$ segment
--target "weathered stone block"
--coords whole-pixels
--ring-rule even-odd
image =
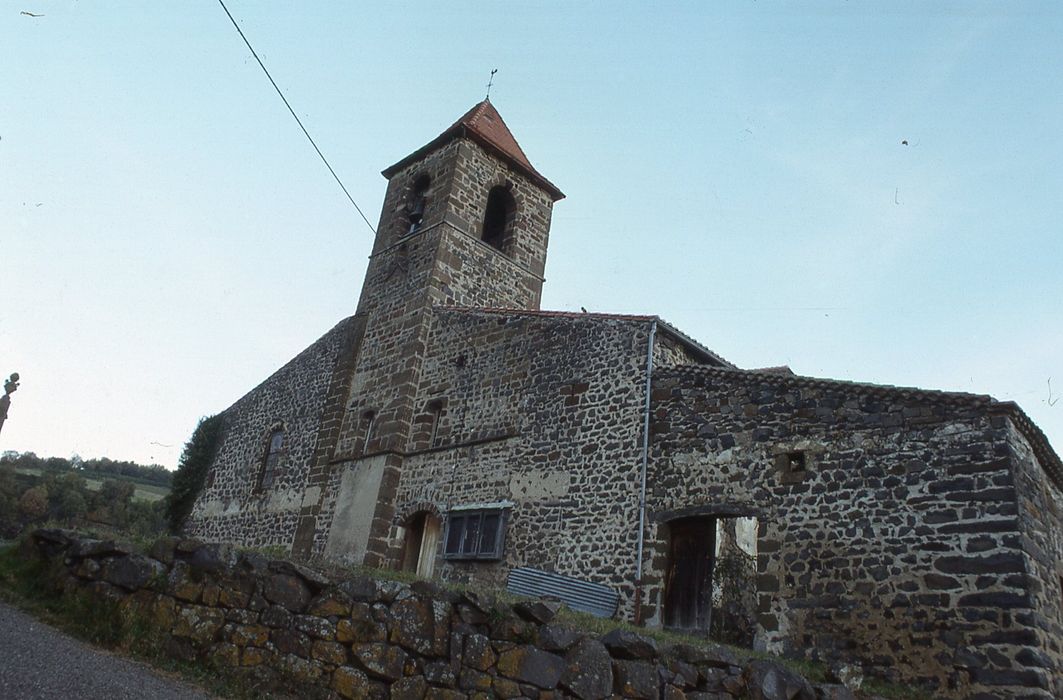
[[[614,684],[614,691],[619,695],[626,698],[638,698],[642,700],[655,700],[659,697],[658,673],[656,664],[649,661],[645,661],[621,659],[612,661]]]
[[[334,616],[338,617],[350,615],[351,609],[351,601],[347,595],[335,589],[328,589],[318,596],[309,604],[308,610],[308,614],[324,617]]]
[[[391,609],[391,616],[388,623],[389,641],[400,645],[409,650],[426,655],[431,655],[433,651],[433,642],[435,635],[435,617],[431,602],[420,598],[409,598],[394,603]]]
[[[343,645],[336,642],[321,640],[317,640],[312,643],[311,652],[311,658],[333,664],[340,665],[347,663],[347,648]]]
[[[816,695],[810,684],[803,678],[774,662],[762,660],[755,660],[747,666],[743,675],[747,692],[750,700],[816,700]]]
[[[613,657],[623,659],[655,659],[659,654],[658,645],[654,639],[632,632],[618,628],[602,636],[600,640],[605,646]]]
[[[352,644],[351,649],[351,655],[355,664],[372,677],[393,681],[403,677],[406,664],[409,659],[408,655],[399,648],[385,643],[370,643],[368,644]]]
[[[283,607],[292,612],[301,612],[305,609],[311,598],[311,592],[306,584],[300,577],[289,574],[279,573],[270,576],[266,579],[263,594],[267,600]]]
[[[303,658],[308,658],[310,654],[311,640],[309,636],[304,633],[295,630],[285,629],[275,629],[270,633],[270,638],[273,644],[281,654],[289,654]]]
[[[254,647],[245,647],[241,652],[241,666],[248,667],[256,667],[270,664],[273,658],[273,654],[270,650]]]
[[[551,622],[561,607],[561,603],[553,601],[541,600],[536,600],[532,601],[523,601],[516,604],[513,607],[514,612],[524,620],[541,625]]]
[[[139,554],[124,555],[103,560],[99,576],[110,583],[130,591],[140,588],[157,578],[161,581],[165,573],[165,567],[158,561]]]
[[[585,635],[573,629],[552,624],[543,625],[538,631],[537,638],[537,645],[547,651],[558,652],[565,652],[577,643]]]
[[[335,639],[336,635],[336,625],[327,619],[310,615],[295,615],[292,619],[292,627],[307,634],[313,638],[330,641]]]
[[[351,667],[342,666],[333,671],[331,686],[341,697],[360,700],[371,697],[375,687],[363,672]]]
[[[264,646],[269,639],[270,635],[270,629],[262,625],[233,625],[228,635],[229,640],[235,645],[239,647],[248,646]]]
[[[224,617],[221,611],[207,607],[190,605],[179,610],[173,629],[173,635],[186,638],[198,646],[204,647],[216,640],[224,623]]]
[[[428,686],[424,678],[419,675],[400,679],[389,686],[390,700],[423,700],[428,689]]]
[[[609,696],[613,689],[613,675],[611,658],[607,649],[600,641],[585,638],[568,651],[564,659],[566,666],[559,682],[561,687],[582,700],[598,700]]]
[[[477,634],[465,635],[462,656],[464,664],[479,671],[485,672],[492,668],[497,660],[497,656],[491,646],[490,641],[487,637]]]
[[[553,654],[528,646],[522,646],[503,652],[500,656],[496,666],[499,674],[511,679],[530,684],[543,689],[552,689],[556,687],[566,666],[564,659]]]

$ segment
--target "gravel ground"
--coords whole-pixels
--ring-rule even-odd
[[[0,603],[0,698],[15,700],[46,698],[58,698],[162,700],[193,699],[207,700],[211,697],[195,687],[164,676],[142,664],[104,652],[68,636],[22,612]]]

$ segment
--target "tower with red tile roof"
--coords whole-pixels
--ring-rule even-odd
[[[441,305],[528,310],[539,309],[553,204],[565,195],[534,167],[493,105],[486,99],[476,105],[433,140],[383,171],[389,183],[355,319],[357,340],[343,411],[337,403],[336,431],[320,441],[322,455],[331,451],[330,464],[356,462],[358,468],[344,471],[347,481],[329,488],[325,481],[338,470],[322,466],[311,478],[319,480],[325,501],[304,506],[296,548],[308,552],[327,546],[333,552],[379,564],[386,556],[385,536],[393,514],[390,510],[414,416],[422,407],[414,405],[431,324],[430,309]],[[357,512],[332,518],[329,496],[379,493]],[[325,531],[319,519],[322,510],[333,525]]]

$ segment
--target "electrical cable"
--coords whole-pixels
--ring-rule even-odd
[[[289,111],[317,153],[358,213],[375,235],[375,229],[348,191],[289,103],[285,96],[252,46],[235,19],[222,0],[218,1],[248,48],[262,69]]]

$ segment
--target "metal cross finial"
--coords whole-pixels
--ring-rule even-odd
[[[497,67],[490,72],[490,77],[489,82],[487,86],[487,93],[485,99],[489,99],[490,93],[491,88],[493,84],[493,77],[498,71]]]

